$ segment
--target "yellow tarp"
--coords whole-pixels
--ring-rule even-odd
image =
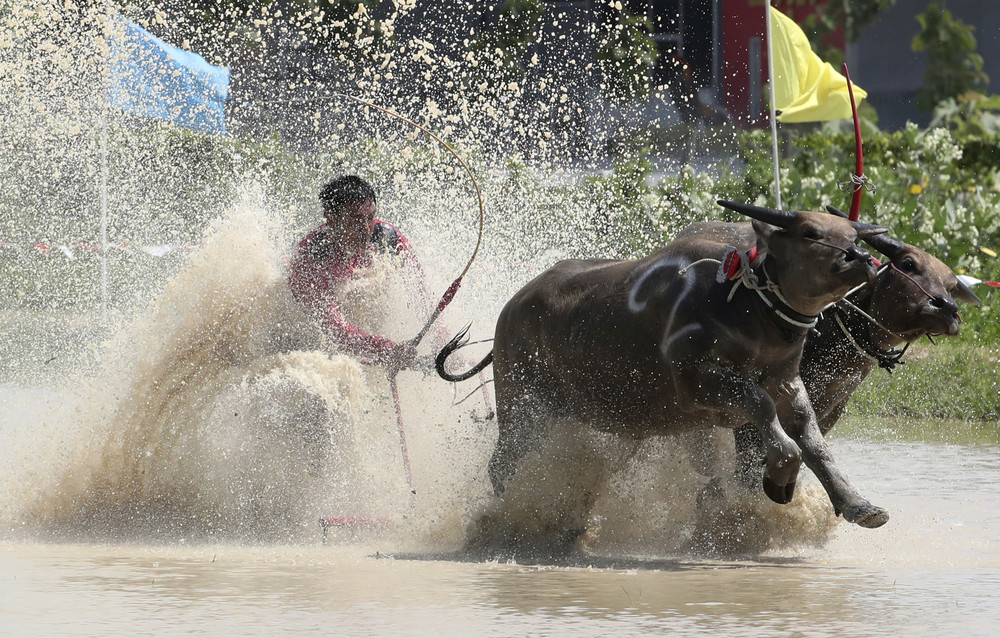
[[[812,122],[851,118],[852,114],[846,78],[835,70],[832,65],[821,60],[812,50],[806,35],[793,20],[771,7],[772,35],[771,52],[773,60],[775,107],[780,113],[777,117],[778,121],[785,123]],[[868,93],[852,82],[856,103],[860,102]]]

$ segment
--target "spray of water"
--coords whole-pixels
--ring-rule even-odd
[[[619,237],[612,222],[619,191],[579,177],[600,163],[587,161],[626,122],[628,113],[612,110],[579,126],[581,84],[594,70],[579,62],[605,35],[569,9],[540,21],[533,43],[550,51],[546,64],[526,53],[525,74],[510,78],[504,56],[482,43],[463,52],[433,40],[441,28],[484,35],[455,15],[413,2],[397,2],[393,13],[374,18],[362,2],[338,23],[308,12],[284,17],[266,4],[253,10],[253,32],[201,33],[186,16],[125,7],[123,12],[191,47],[216,42],[210,62],[231,44],[256,60],[242,81],[260,85],[252,104],[234,104],[233,132],[260,141],[279,130],[285,140],[254,144],[172,131],[166,126],[113,117],[108,126],[102,92],[108,8],[69,4],[5,5],[0,47],[5,121],[3,170],[12,189],[0,195],[4,240],[94,243],[102,134],[109,141],[111,242],[173,242],[199,247],[167,266],[134,258],[112,262],[110,336],[102,346],[91,340],[62,370],[77,398],[73,415],[37,423],[14,439],[11,455],[25,460],[4,484],[0,522],[13,533],[44,538],[181,541],[297,542],[318,540],[320,516],[364,521],[402,546],[425,552],[463,548],[494,556],[525,546],[539,556],[560,548],[570,531],[587,529],[575,548],[597,554],[751,553],[824,543],[835,523],[822,490],[804,484],[792,505],[780,507],[721,485],[708,489],[675,438],[630,445],[591,431],[582,424],[559,424],[501,500],[492,497],[484,471],[496,434],[481,395],[454,407],[454,390],[435,377],[401,372],[399,390],[414,484],[409,485],[385,372],[339,353],[291,300],[285,284],[286,259],[297,237],[319,222],[314,192],[335,173],[361,173],[377,185],[380,216],[400,226],[416,248],[432,298],[450,284],[475,242],[475,198],[460,168],[424,136],[380,113],[331,97],[331,90],[347,91],[395,108],[438,131],[467,156],[482,184],[488,211],[484,248],[443,320],[437,339],[471,319],[478,338],[491,336],[493,322],[509,296],[534,275],[563,257],[624,255],[634,248],[635,231]],[[97,263],[79,261],[57,278],[54,264],[22,256],[2,264],[12,291],[4,312],[105,325],[97,310]],[[409,338],[423,324],[435,300],[414,298],[414,275],[386,258],[343,290],[345,314],[356,324],[394,339]],[[350,31],[350,47],[334,47],[337,71],[293,54],[295,41],[336,40]],[[29,369],[27,337],[3,335],[22,358],[21,378],[38,386],[51,380]],[[379,33],[401,33],[389,46],[372,32],[377,21]],[[559,38],[558,22],[570,23],[574,38]],[[272,82],[278,60],[294,69]],[[32,286],[40,302],[24,301]]]

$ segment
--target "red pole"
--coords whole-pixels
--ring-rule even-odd
[[[398,386],[396,376],[392,375],[389,380],[397,421],[397,426],[406,479],[411,495],[416,493],[414,486],[405,433],[399,397]]]
[[[849,74],[847,63],[843,62],[842,69],[846,78],[852,109],[855,132],[856,150],[856,160],[855,177],[860,178],[864,175],[862,146],[860,124],[852,85]],[[857,221],[859,217],[861,203],[864,187],[863,182],[852,180],[853,191],[852,202],[849,215],[850,221]]]

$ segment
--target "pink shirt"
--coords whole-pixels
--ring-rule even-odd
[[[359,357],[368,359],[375,363],[386,363],[389,355],[398,344],[386,338],[368,333],[345,320],[335,300],[336,288],[351,278],[355,270],[370,267],[372,263],[372,255],[379,247],[371,244],[368,250],[348,255],[338,246],[325,223],[306,234],[298,244],[291,263],[288,281],[293,297],[319,319],[330,336],[344,349]],[[388,242],[386,248],[396,254],[403,254],[419,270],[419,264],[407,240],[394,226],[376,219],[375,224],[382,234],[395,240]]]

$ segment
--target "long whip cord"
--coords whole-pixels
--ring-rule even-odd
[[[464,278],[478,254],[483,238],[485,217],[483,200],[481,190],[469,165],[447,142],[426,127],[396,112],[367,100],[346,93],[332,93],[335,95],[346,98],[367,107],[373,108],[389,116],[404,122],[422,131],[443,147],[459,162],[471,181],[476,193],[479,211],[479,227],[477,240],[472,254],[460,274],[451,284],[442,296],[435,309],[422,328],[410,342],[415,346],[420,342],[443,311],[453,299]]]
[[[373,108],[391,117],[409,124],[425,133],[448,151],[461,165],[469,177],[475,189],[479,210],[479,227],[477,240],[473,252],[459,276],[454,280],[442,296],[435,309],[422,328],[410,342],[414,347],[419,344],[436,320],[453,299],[464,277],[468,272],[478,253],[483,237],[485,216],[482,195],[478,183],[466,161],[445,141],[426,127],[387,108],[349,94],[341,93],[332,93],[368,107]],[[390,387],[397,420],[397,426],[406,479],[411,495],[416,494],[408,452],[396,377],[399,370],[392,370],[389,377]]]

